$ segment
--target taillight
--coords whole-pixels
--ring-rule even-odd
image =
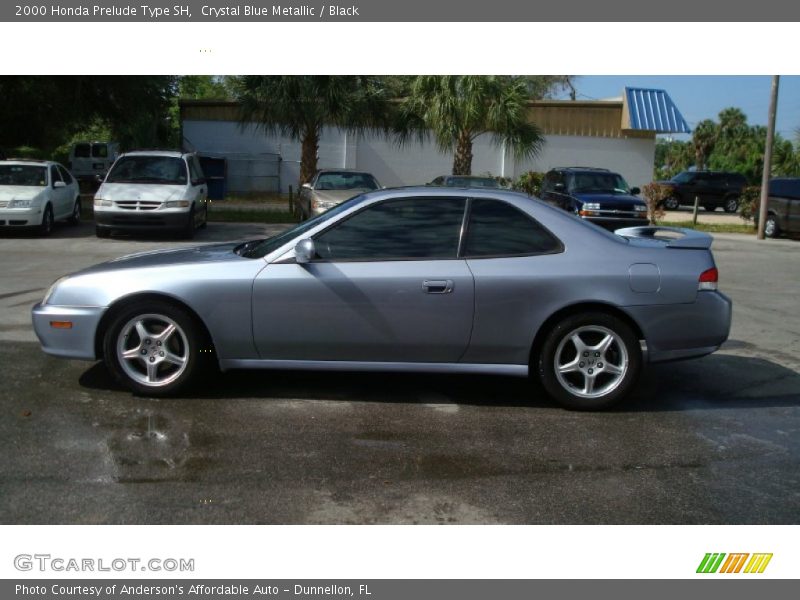
[[[718,284],[718,271],[716,267],[714,267],[702,272],[699,278],[698,290],[717,290]]]

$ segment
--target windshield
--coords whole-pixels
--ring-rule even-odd
[[[572,192],[596,192],[630,194],[630,189],[626,181],[619,175],[614,173],[598,172],[593,172],[589,173],[575,173],[573,181]]]
[[[46,185],[46,168],[42,166],[22,165],[0,165],[0,185],[42,187]]]
[[[319,175],[315,186],[315,190],[350,190],[354,189],[375,190],[380,188],[373,176],[368,173],[338,172],[326,172]]]
[[[184,160],[180,158],[165,156],[127,156],[119,159],[114,166],[108,176],[106,182],[111,183],[135,183],[184,185],[187,181],[187,172]]]
[[[278,248],[293,238],[296,237],[343,212],[359,202],[363,196],[356,196],[331,208],[315,217],[301,223],[275,236],[266,239],[247,242],[237,247],[234,251],[247,258],[261,258]]]
[[[693,173],[685,171],[674,176],[670,181],[680,184],[684,184],[689,182]]]
[[[451,177],[446,180],[446,185],[449,187],[464,187],[487,188],[499,188],[499,184],[494,178],[462,177]]]

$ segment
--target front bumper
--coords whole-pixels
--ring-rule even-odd
[[[0,209],[0,226],[35,226],[40,224],[42,220],[42,213],[41,208],[34,208],[10,209]]]
[[[621,228],[645,226],[649,225],[649,218],[647,217],[642,218],[628,217],[598,217],[588,216],[581,218],[609,230],[613,231]]]
[[[155,229],[182,229],[187,227],[190,216],[189,211],[172,212],[160,211],[96,211],[94,215],[95,225],[102,228],[136,231],[151,231]]]
[[[55,356],[74,359],[87,360],[93,360],[97,358],[95,350],[95,341],[97,329],[106,307],[76,307],[44,305],[40,303],[34,306],[32,310],[32,319],[35,332],[45,353]],[[71,322],[73,326],[69,329],[54,328],[50,322],[67,322]]]
[[[664,305],[633,306],[624,308],[640,326],[647,342],[649,362],[659,362],[704,356],[717,350],[727,339],[730,331],[732,314],[732,301],[719,291],[698,291],[696,302],[683,304]]]

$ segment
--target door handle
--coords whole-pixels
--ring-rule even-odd
[[[453,292],[454,284],[452,280],[423,280],[422,287],[426,293],[435,294],[444,294]]]

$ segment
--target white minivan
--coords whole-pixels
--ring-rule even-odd
[[[206,181],[196,154],[173,151],[133,151],[121,155],[113,165],[94,197],[94,214],[97,237],[107,237],[115,230],[146,232],[161,230],[178,231],[183,237],[192,238],[197,228],[206,226],[208,215],[208,195]]]

